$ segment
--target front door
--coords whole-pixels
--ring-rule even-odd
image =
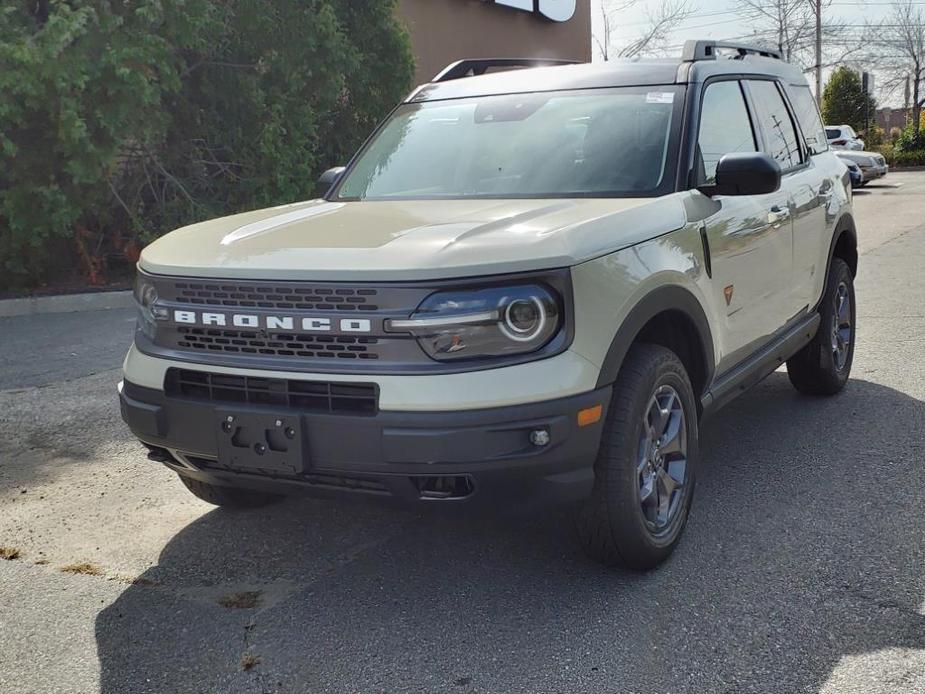
[[[792,225],[792,202],[787,190],[783,188],[775,193],[758,196],[717,196],[713,199],[715,211],[703,220],[711,258],[713,303],[721,329],[719,337],[721,356],[718,373],[723,372],[767,342],[791,318],[791,284],[793,246]],[[723,155],[735,152],[758,151],[760,141],[755,132],[740,82],[735,80],[709,82],[703,93],[697,148],[697,185],[714,183],[717,163]]]

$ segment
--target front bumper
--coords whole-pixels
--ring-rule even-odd
[[[888,174],[889,167],[885,165],[883,166],[879,166],[861,167],[864,181],[867,182],[881,178]]]
[[[328,496],[346,493],[381,497],[412,504],[469,503],[523,507],[583,499],[591,492],[593,470],[611,393],[610,386],[579,395],[524,405],[441,412],[380,411],[368,416],[307,412],[296,409],[249,404],[231,405],[179,397],[124,381],[120,389],[121,415],[135,435],[153,450],[152,457],[162,461],[180,474],[209,483],[277,492]],[[232,467],[218,457],[221,420],[231,407],[243,414],[297,417],[302,429],[301,468],[290,473],[272,473]],[[599,422],[579,427],[576,413],[598,405],[604,408]],[[530,433],[539,429],[549,433],[549,443],[539,446],[531,443]]]

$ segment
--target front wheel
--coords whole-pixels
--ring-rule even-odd
[[[854,352],[856,312],[853,276],[849,267],[843,259],[836,257],[832,259],[824,297],[820,306],[820,326],[813,340],[787,361],[788,376],[794,387],[800,392],[813,395],[833,395],[842,389],[849,378]]]
[[[619,566],[636,570],[651,569],[666,559],[679,541],[690,507],[694,485],[694,470],[698,456],[698,422],[693,390],[683,364],[672,351],[657,345],[637,344],[630,349],[616,382],[595,469],[595,483],[591,497],[578,512],[579,537],[586,554],[608,566]]]

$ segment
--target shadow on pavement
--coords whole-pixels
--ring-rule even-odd
[[[646,576],[605,570],[587,561],[574,546],[566,513],[514,521],[412,515],[372,506],[299,500],[251,513],[211,512],[175,535],[144,579],[156,585],[132,585],[96,619],[102,692],[372,691],[819,692],[843,657],[893,648],[925,649],[925,620],[919,610],[925,597],[925,485],[920,484],[925,404],[893,389],[855,379],[837,399],[811,399],[794,394],[784,374],[776,374],[706,425],[695,507],[683,544],[666,566]],[[231,610],[216,605],[217,596],[240,590],[263,591],[262,604],[254,610]],[[241,659],[247,651],[261,660],[250,672],[242,672]],[[882,691],[898,691],[895,680]]]

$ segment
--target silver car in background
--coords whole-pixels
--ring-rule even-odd
[[[889,168],[883,155],[876,152],[860,151],[837,151],[835,154],[847,164],[850,162],[857,165],[860,169],[862,178],[859,186],[863,186],[872,181],[883,177],[888,173]]]

